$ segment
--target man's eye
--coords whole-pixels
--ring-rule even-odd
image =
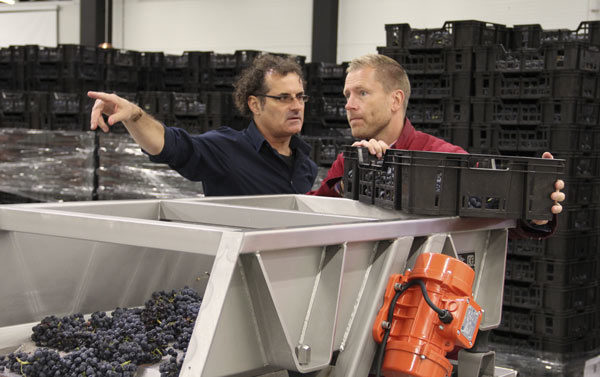
[[[363,96],[367,95],[367,92],[363,90],[364,91],[360,91],[360,95]]]
[[[291,98],[291,96],[286,94],[282,95],[279,96],[282,101],[289,101]]]

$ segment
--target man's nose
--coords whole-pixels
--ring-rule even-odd
[[[347,110],[351,109],[355,109],[356,107],[355,101],[353,100],[353,96],[350,96],[346,98],[346,102],[345,109]]]

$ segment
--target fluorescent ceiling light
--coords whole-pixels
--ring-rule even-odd
[[[0,0],[0,3],[5,3],[10,5],[14,5],[15,3],[15,1],[13,0]]]

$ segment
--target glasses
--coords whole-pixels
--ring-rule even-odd
[[[277,96],[273,95],[261,94],[255,94],[255,96],[260,97],[265,97],[275,99],[282,103],[291,104],[295,99],[303,103],[307,102],[309,100],[309,96],[305,94],[301,93],[298,94],[294,96],[293,96],[289,94],[282,94]]]

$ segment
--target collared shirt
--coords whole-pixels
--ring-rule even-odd
[[[160,154],[150,157],[151,162],[166,163],[184,177],[193,181],[202,181],[205,195],[212,196],[305,193],[311,189],[317,173],[317,166],[309,157],[311,147],[294,134],[289,142],[294,156],[294,161],[291,169],[280,154],[268,143],[252,121],[246,129],[239,131],[224,127],[198,135],[192,135],[181,129],[173,127],[165,127],[165,144]]]

